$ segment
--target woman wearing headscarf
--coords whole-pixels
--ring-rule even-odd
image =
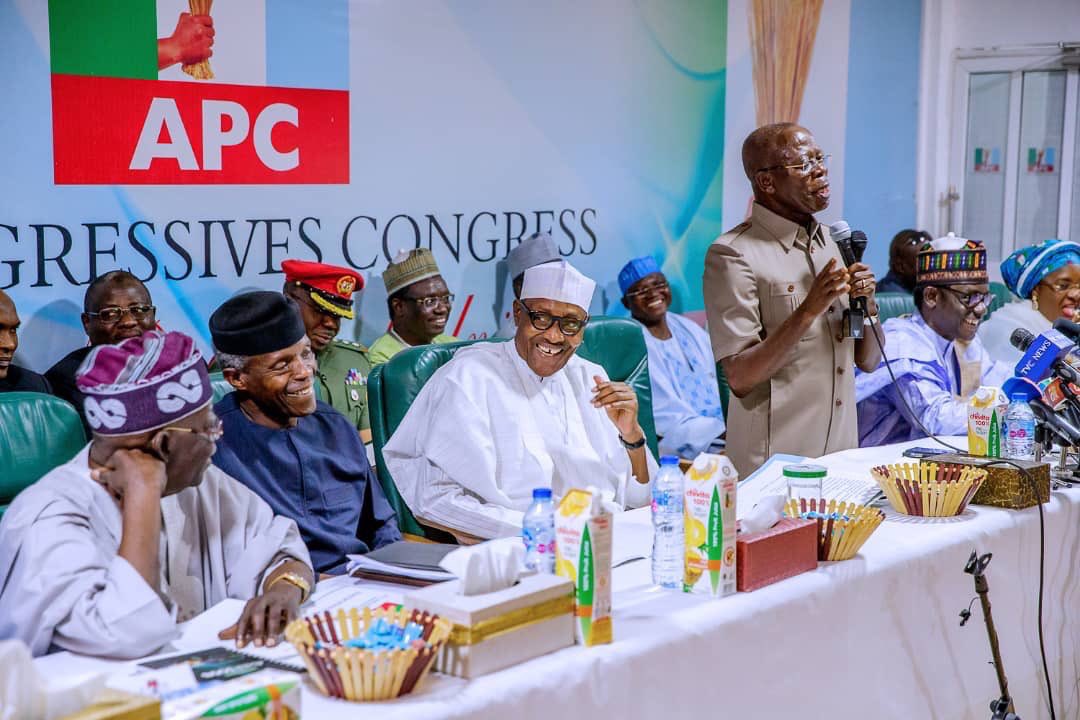
[[[1022,299],[996,310],[979,330],[979,337],[986,349],[995,360],[1013,364],[1020,360],[1022,352],[1011,345],[1010,337],[1015,328],[1024,328],[1035,334],[1051,328],[1054,321],[1060,318],[1074,320],[1080,307],[1080,244],[1051,238],[1039,244],[1017,250],[1002,262],[1001,271],[1004,282],[1012,293]]]

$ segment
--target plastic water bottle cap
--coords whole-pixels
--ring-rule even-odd
[[[1015,393],[1010,396],[1010,402],[1022,402],[1027,403],[1027,397],[1022,393]]]
[[[679,461],[679,457],[672,455],[663,455],[660,459],[660,465],[678,465]]]
[[[542,499],[552,499],[552,490],[549,488],[535,488],[532,493],[533,500]]]

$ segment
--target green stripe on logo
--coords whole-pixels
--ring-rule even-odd
[[[147,79],[158,79],[156,3],[152,0],[49,0],[49,33],[51,73],[64,74]]]

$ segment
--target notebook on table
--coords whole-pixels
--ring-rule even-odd
[[[407,542],[402,541],[388,545],[363,555],[350,555],[348,569],[351,575],[377,580],[405,584],[427,584],[451,580],[455,577],[438,565],[447,554],[461,546],[450,544]]]

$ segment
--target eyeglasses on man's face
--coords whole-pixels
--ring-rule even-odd
[[[212,442],[216,442],[224,435],[223,424],[220,419],[216,419],[210,427],[202,429],[195,429],[186,427],[174,426],[168,426],[162,429],[165,430],[190,433],[194,435],[206,437]]]
[[[669,290],[669,284],[666,280],[662,280],[647,286],[643,286],[637,290],[625,293],[625,297],[629,298],[640,297],[656,293],[660,293]]]
[[[443,295],[429,296],[417,298],[406,296],[403,299],[416,303],[419,307],[429,311],[435,309],[438,305],[443,305],[449,309],[451,307],[455,297],[453,293],[448,293]]]
[[[803,157],[798,162],[791,164],[780,164],[758,169],[756,172],[766,172],[777,169],[788,169],[793,170],[801,174],[809,174],[818,166],[828,169],[831,159],[831,154],[818,154],[816,155]]]
[[[125,314],[130,314],[134,320],[140,321],[152,315],[156,310],[155,305],[143,304],[138,305],[132,305],[125,308],[114,306],[106,307],[97,312],[85,312],[88,317],[95,318],[104,324],[114,324],[120,321]]]
[[[523,301],[519,300],[517,302],[528,316],[532,327],[539,331],[547,331],[553,324],[558,323],[559,329],[564,336],[571,337],[578,335],[588,322],[588,316],[581,318],[554,315],[545,311],[531,310]]]
[[[991,307],[995,298],[992,293],[986,292],[968,292],[964,293],[947,286],[935,286],[940,289],[945,290],[956,297],[959,302],[969,310],[975,310],[981,303],[988,311]]]

